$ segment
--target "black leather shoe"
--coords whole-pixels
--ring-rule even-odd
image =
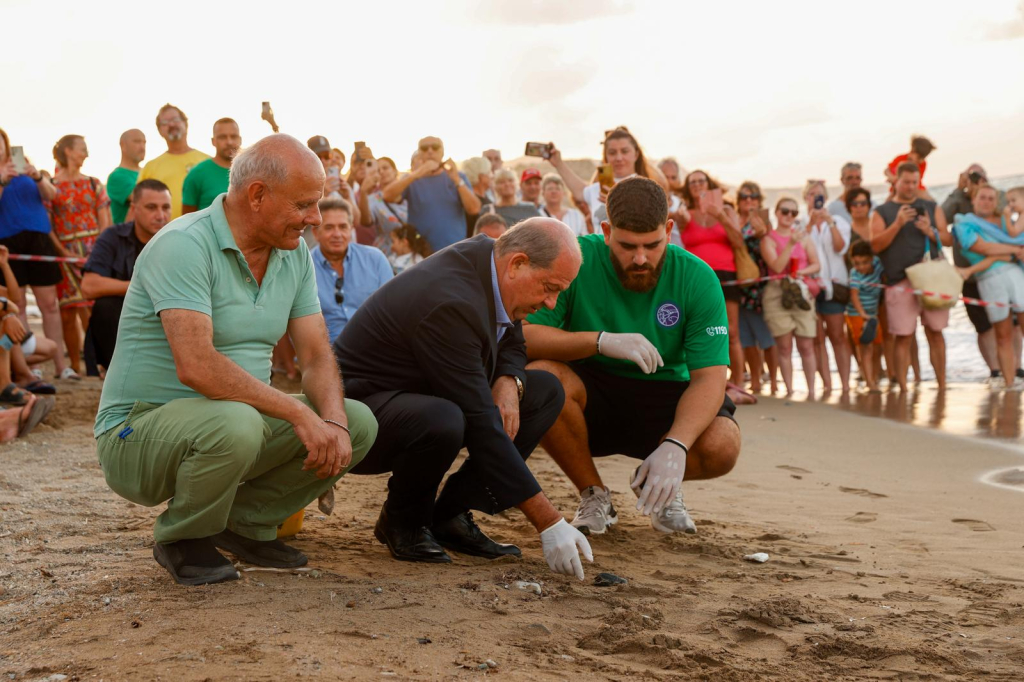
[[[385,506],[381,512],[374,530],[374,535],[377,540],[387,546],[393,557],[399,560],[433,563],[450,563],[451,559],[434,537],[429,529],[425,527],[400,526],[389,521]]]
[[[306,565],[308,561],[306,555],[294,548],[287,545],[279,540],[261,541],[250,539],[226,529],[211,538],[216,546],[233,554],[244,562],[263,567],[284,568],[294,568]]]
[[[464,554],[491,559],[495,559],[507,556],[521,556],[521,550],[515,545],[497,543],[484,534],[474,521],[471,512],[464,512],[445,522],[433,526],[431,530],[438,543],[447,549]]]
[[[171,543],[157,543],[152,550],[155,560],[169,572],[176,582],[183,585],[203,585],[239,579],[239,574],[230,561],[217,551],[210,537],[199,539],[186,539]]]

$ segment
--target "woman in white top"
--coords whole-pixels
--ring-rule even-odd
[[[561,178],[556,173],[549,173],[542,178],[542,195],[544,204],[541,208],[542,215],[555,218],[566,224],[579,236],[593,232],[593,227],[588,228],[586,219],[582,212],[575,208],[564,205],[565,191],[565,186]]]
[[[803,190],[808,214],[807,232],[816,249],[821,268],[819,274],[821,286],[815,305],[819,320],[816,346],[817,370],[821,374],[826,395],[832,388],[829,362],[825,343],[826,337],[831,343],[839,372],[842,395],[848,394],[851,365],[851,351],[845,331],[845,318],[846,300],[837,300],[836,290],[848,287],[849,279],[845,258],[851,240],[851,227],[843,217],[830,215],[826,207],[827,193],[824,182],[820,180],[809,180]]]
[[[602,163],[611,166],[615,184],[635,175],[647,177],[657,182],[668,195],[668,185],[662,173],[655,167],[648,163],[641,148],[633,135],[623,126],[607,132],[603,144]],[[585,203],[589,206],[595,231],[602,220],[608,219],[604,204],[611,187],[602,187],[598,182],[586,183],[563,161],[560,151],[551,142],[550,162],[558,172],[577,205]]]

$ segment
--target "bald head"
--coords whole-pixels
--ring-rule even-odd
[[[307,146],[294,137],[284,134],[274,134],[260,140],[240,153],[234,160],[230,173],[230,192],[244,192],[249,185],[258,181],[270,187],[284,184],[290,177],[318,178],[321,189],[324,183],[325,175],[322,162]]]
[[[122,165],[129,166],[133,166],[137,165],[145,158],[146,140],[144,133],[138,129],[129,129],[122,133],[119,141],[122,157]]]
[[[569,287],[580,269],[582,258],[576,236],[568,226],[554,218],[538,217],[521,222],[503,234],[495,243],[495,259],[502,302],[511,320],[521,320],[543,307],[553,309],[560,293]]]

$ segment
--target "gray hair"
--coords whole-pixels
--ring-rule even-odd
[[[844,164],[841,170],[841,176],[846,174],[849,171],[854,170],[858,171],[862,170],[862,166],[860,163],[851,161]]]
[[[565,186],[564,182],[560,176],[556,173],[549,173],[544,175],[542,179],[542,189],[546,189],[549,184],[556,184],[564,190]]]
[[[494,173],[494,181],[496,182],[503,179],[510,178],[515,181],[518,187],[518,179],[515,173],[511,170],[506,168],[502,168]]]
[[[483,157],[472,157],[462,162],[461,167],[462,171],[466,174],[470,183],[475,185],[478,181],[481,175],[489,175],[491,172],[491,162],[487,159]]]
[[[549,269],[556,259],[568,248],[573,248],[581,259],[578,243],[570,228],[560,222],[545,218],[530,218],[514,226],[500,236],[495,242],[495,254],[500,257],[513,253],[524,253],[534,268]]]
[[[321,213],[331,210],[343,210],[351,221],[353,218],[353,210],[351,204],[343,198],[337,197],[330,197],[319,200],[318,208]]]
[[[293,137],[281,133],[263,138],[241,152],[233,161],[229,176],[229,184],[231,192],[242,192],[251,183],[258,180],[270,186],[278,185],[285,182],[288,176],[288,166],[281,149],[282,144],[292,143],[309,154],[313,154],[306,146]]]
[[[667,165],[671,165],[675,167],[678,174],[680,167],[677,161],[674,157],[667,157],[658,162],[658,168],[661,169]]]

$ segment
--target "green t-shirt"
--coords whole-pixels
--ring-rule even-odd
[[[222,167],[211,158],[201,162],[189,171],[184,180],[181,205],[194,206],[201,210],[210,206],[215,198],[228,190],[230,169]]]
[[[553,310],[543,309],[529,316],[529,322],[563,329],[570,332],[603,331],[610,333],[641,333],[659,350],[665,365],[647,376],[634,362],[594,355],[579,362],[595,365],[617,375],[647,380],[686,381],[690,380],[690,370],[729,364],[728,319],[721,285],[713,270],[697,257],[674,245],[668,246],[660,279],[654,289],[645,293],[629,291],[622,286],[612,264],[610,250],[600,233],[578,237],[584,261],[579,273],[568,289],[560,295]]]
[[[108,177],[106,190],[111,202],[111,211],[113,224],[119,224],[125,222],[130,205],[130,200],[139,172],[119,167],[114,169]]]
[[[207,208],[176,220],[159,231],[140,253],[124,303],[117,334],[115,351],[105,379],[94,429],[96,438],[122,423],[137,401],[164,405],[174,399],[202,397],[178,380],[174,361],[159,315],[164,310],[181,309],[199,312],[212,317],[214,348],[260,381],[270,384],[272,352],[291,319],[320,313],[312,259],[303,240],[293,251],[273,250],[262,285],[258,285],[233,237],[224,214],[222,199]]]

